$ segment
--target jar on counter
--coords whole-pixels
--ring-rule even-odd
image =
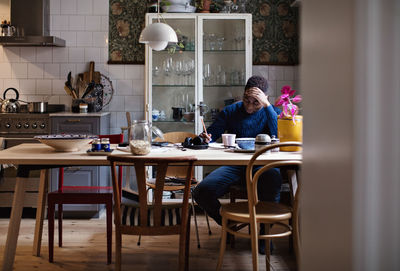
[[[275,135],[274,134],[271,139],[271,144],[278,144],[280,141],[278,137],[277,139]],[[279,147],[276,148],[272,149],[271,148],[271,152],[279,152]]]
[[[101,141],[101,149],[105,151],[105,152],[109,152],[110,150],[110,142],[109,138],[102,138]]]
[[[131,132],[129,142],[130,147],[131,151],[134,155],[145,155],[149,153],[151,149],[151,133],[150,124],[145,120],[134,120],[132,125],[131,126]]]
[[[256,136],[255,143],[255,150],[256,152],[261,149],[271,144],[271,139],[269,135],[267,134],[259,134]],[[268,150],[267,152],[269,152]]]
[[[94,139],[92,142],[92,151],[100,151],[101,149],[101,143],[100,139]]]
[[[82,113],[88,113],[88,104],[82,103],[80,103],[79,106],[79,112]]]

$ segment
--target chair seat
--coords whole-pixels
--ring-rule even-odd
[[[183,181],[181,178],[175,178],[167,177],[165,180],[163,191],[174,191],[183,190],[185,186],[183,184],[184,179]],[[154,178],[150,178],[146,183],[151,189],[155,189],[155,180]],[[197,184],[197,180],[193,178],[191,181],[191,186],[196,186]]]
[[[162,205],[161,216],[161,226],[173,226],[181,224],[181,214],[182,204],[168,204],[166,205]],[[140,226],[139,203],[135,204],[121,204],[121,224],[128,226]],[[149,205],[148,211],[148,215],[147,226],[154,226],[154,214],[153,216],[154,211],[153,206]]]
[[[271,202],[259,202],[256,207],[256,213],[257,221],[267,223],[276,221],[280,221],[292,218],[292,209],[288,206],[279,203]],[[230,203],[222,206],[221,213],[222,216],[226,215],[228,219],[230,219],[241,222],[249,222],[249,218],[248,201],[241,201],[243,202]]]

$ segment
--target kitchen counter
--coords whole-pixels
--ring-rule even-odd
[[[64,112],[61,112],[57,113],[50,113],[49,116],[52,117],[56,117],[54,116],[61,117],[98,117],[105,116],[110,114],[110,112],[98,112],[82,113]]]

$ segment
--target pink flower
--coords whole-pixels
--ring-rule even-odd
[[[276,100],[275,105],[276,106],[282,106],[282,111],[280,115],[279,114],[279,118],[287,117],[291,116],[294,123],[295,123],[295,117],[298,113],[299,110],[297,106],[292,103],[298,103],[302,101],[302,96],[300,95],[295,95],[297,96],[290,98],[295,94],[295,90],[291,89],[291,87],[287,85],[282,87],[281,91],[282,95]]]

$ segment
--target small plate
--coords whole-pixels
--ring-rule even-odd
[[[87,154],[93,156],[105,156],[110,155],[113,151],[115,149],[109,149],[111,150],[107,152],[103,150],[101,151],[92,151],[90,148],[88,151],[87,149]]]
[[[255,151],[256,150],[248,149],[250,150],[246,149],[235,149],[232,151],[240,153],[254,153]]]
[[[207,144],[203,145],[193,145],[186,147],[186,148],[198,150],[205,149],[206,149],[210,146]]]

